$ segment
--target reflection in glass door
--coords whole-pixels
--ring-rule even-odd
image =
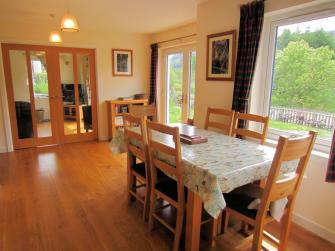
[[[166,78],[165,87],[165,113],[166,123],[185,123],[188,118],[193,118],[194,114],[195,81],[195,73],[196,53],[193,47],[188,46],[174,49],[170,49],[165,52],[165,74]]]
[[[80,113],[79,111],[80,117],[79,115],[80,123],[80,132],[85,133],[92,132],[92,109],[91,90],[90,75],[89,54],[77,54],[77,67],[78,81],[79,97],[79,101],[80,107],[79,105]]]
[[[71,142],[76,141],[80,138],[91,137],[94,130],[94,114],[96,105],[92,95],[95,91],[95,84],[91,84],[95,77],[91,75],[94,73],[93,51],[82,49],[64,50],[60,49],[58,55],[60,79],[59,80],[59,85],[61,86],[62,106],[63,135],[64,142]]]
[[[33,121],[33,114],[32,116],[33,107],[31,103],[31,95],[29,82],[28,75],[27,58],[27,54],[25,50],[9,50],[9,57],[11,77],[12,84],[13,85],[9,86],[13,93],[14,109],[16,117],[17,139],[30,139],[34,138]],[[12,117],[15,114],[11,113]]]
[[[76,95],[77,89],[75,85],[74,74],[73,57],[73,53],[59,53],[60,76],[61,80],[61,85],[63,108],[63,113],[64,121],[63,125],[64,131],[64,135],[70,135],[77,134],[78,130],[77,125],[78,115],[77,117],[78,111],[77,107],[78,105],[78,95]]]
[[[51,114],[50,109],[49,90],[48,75],[47,70],[46,53],[43,51],[31,51],[30,54],[31,68],[33,88],[34,95],[35,113],[37,129],[37,137],[52,137]]]

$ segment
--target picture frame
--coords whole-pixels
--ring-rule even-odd
[[[211,34],[207,36],[207,55],[206,80],[227,81],[234,81],[235,74],[236,52],[236,30],[227,31],[219,33]]]
[[[112,72],[113,76],[124,76],[126,77],[133,76],[133,50],[129,49],[112,49]]]

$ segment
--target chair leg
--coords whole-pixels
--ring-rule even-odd
[[[151,190],[149,185],[147,184],[146,183],[145,189],[146,189],[145,193],[144,204],[143,216],[143,220],[146,221],[148,219],[150,207],[150,190]]]
[[[261,224],[257,224],[254,229],[253,241],[252,246],[252,251],[261,251],[262,249],[262,243],[263,237],[264,225],[262,222]]]
[[[221,220],[220,215],[221,217],[221,213],[217,220],[214,218],[211,223],[210,240],[210,245],[211,247],[215,247],[216,245],[216,238],[218,234],[218,227],[219,223]]]
[[[223,211],[224,217],[223,216],[224,220],[224,224],[223,233],[226,233],[228,229],[229,217],[229,213],[226,209],[224,213]]]
[[[148,225],[149,227],[149,231],[152,231],[154,227],[154,219],[153,214],[155,213],[156,203],[156,195],[154,191],[152,190],[151,189],[150,198],[150,204],[149,221]]]
[[[241,229],[242,227],[242,232],[245,234],[247,234],[249,227],[249,226],[246,222],[242,221],[241,224],[242,224]]]
[[[134,191],[134,187],[136,187],[136,177],[134,175],[133,176],[129,170],[128,179],[128,202],[129,204],[134,201],[135,201],[135,199],[130,193],[130,191]]]
[[[183,222],[184,212],[183,208],[178,208],[176,224],[174,240],[173,247],[173,251],[177,251],[179,250],[179,246],[181,237],[182,231]]]
[[[217,222],[218,220],[217,225],[217,235],[220,235],[222,232],[222,225],[223,217],[223,213],[222,211],[218,217]]]
[[[283,215],[281,223],[282,224],[281,229],[280,237],[280,241],[278,249],[280,251],[285,251],[287,248],[288,241],[290,228],[292,215],[291,213],[291,209],[288,209],[286,213]]]
[[[127,185],[128,203],[130,203],[136,199],[130,194],[130,191],[134,189],[135,186],[136,188],[136,178],[131,172],[131,167],[134,162],[136,162],[136,159],[129,153],[127,153]]]

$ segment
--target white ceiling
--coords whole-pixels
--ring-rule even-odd
[[[153,33],[195,21],[197,4],[204,0],[0,0],[0,14],[1,20],[14,20],[30,23],[49,23],[54,25],[60,23],[60,19],[67,9],[77,17],[81,29],[120,32]],[[48,15],[51,13],[55,14],[54,20]]]

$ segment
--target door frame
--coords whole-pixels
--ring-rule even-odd
[[[45,145],[58,144],[94,140],[98,138],[97,99],[97,88],[95,55],[95,49],[90,49],[67,47],[63,47],[43,45],[17,44],[13,43],[1,43],[2,51],[2,58],[4,73],[4,79],[6,90],[4,95],[6,96],[7,100],[10,129],[13,148],[16,149],[40,146]],[[51,89],[54,95],[49,95],[50,114],[54,114],[53,118],[54,122],[51,123],[52,127],[52,137],[37,138],[36,127],[36,118],[35,109],[31,110],[33,124],[34,136],[33,138],[25,139],[18,139],[16,112],[14,104],[14,97],[10,65],[9,50],[19,50],[26,51],[26,55],[30,93],[31,106],[34,106],[34,95],[32,89],[32,77],[30,67],[31,69],[30,55],[30,51],[46,51],[46,57],[47,65],[54,65],[55,69],[51,70],[51,67],[47,67],[49,91]],[[62,92],[59,84],[60,82],[58,54],[61,51],[70,51],[73,53],[82,53],[89,54],[90,60],[90,79],[91,87],[92,123],[92,132],[86,133],[79,133],[74,136],[72,135],[66,135],[66,137],[60,133],[63,126],[63,115]],[[55,106],[50,104],[55,101]],[[51,102],[51,99],[55,99],[56,100]],[[7,142],[7,147],[9,146],[9,142]]]
[[[167,97],[168,99],[167,86],[168,77],[167,66],[167,56],[171,54],[179,53],[183,53],[183,82],[182,93],[183,97],[182,108],[182,112],[181,119],[183,123],[186,123],[188,116],[189,103],[190,77],[190,56],[192,51],[196,51],[196,43],[189,43],[191,44],[180,45],[161,49],[161,89],[162,91],[159,97],[161,101],[161,113],[162,115],[160,121],[167,124],[167,113],[168,105]]]
[[[58,114],[61,114],[59,121],[59,132],[63,131],[60,135],[60,143],[69,143],[85,141],[89,141],[97,139],[98,135],[97,102],[97,90],[95,54],[95,50],[93,49],[78,48],[66,47],[55,47],[55,55],[54,59],[57,61],[55,71],[56,78],[57,92],[59,96],[57,97],[58,103]],[[61,80],[59,58],[59,53],[71,53],[73,58],[73,67],[74,85],[78,87],[77,65],[76,54],[88,54],[89,56],[90,75],[91,95],[92,117],[92,132],[81,133],[77,124],[77,134],[67,135],[64,134],[64,116],[63,107],[61,85]],[[79,101],[80,100],[76,100],[76,117],[76,121],[79,121],[80,125],[79,108]],[[78,93],[74,94],[76,99],[78,98]],[[75,92],[78,92],[78,89],[79,88],[75,88]]]

